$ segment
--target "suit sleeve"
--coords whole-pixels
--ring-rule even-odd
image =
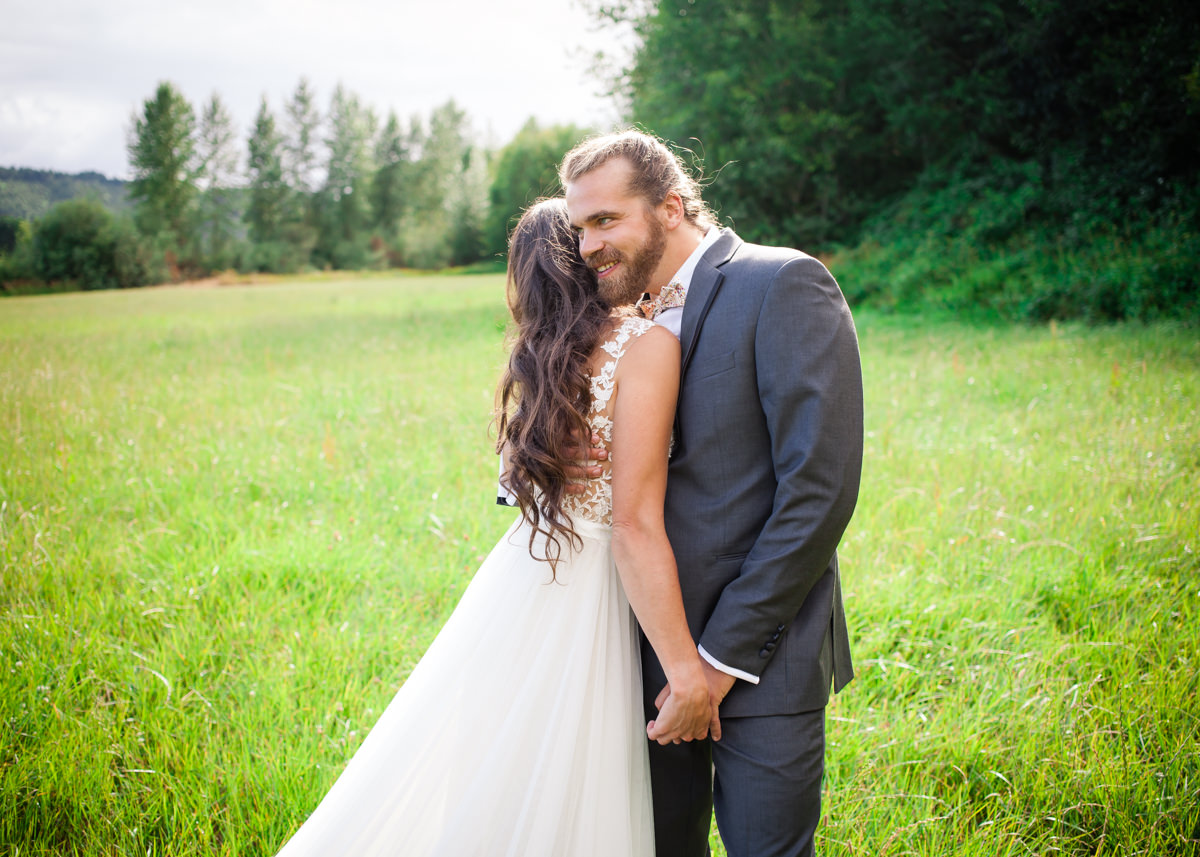
[[[781,266],[767,291],[756,323],[755,352],[758,393],[768,429],[776,489],[771,513],[736,577],[725,587],[698,641],[708,654],[734,669],[760,676],[776,650],[775,644],[797,614],[815,583],[825,574],[853,511],[858,496],[863,444],[862,380],[857,338],[850,312],[832,275],[815,258],[799,257]]]

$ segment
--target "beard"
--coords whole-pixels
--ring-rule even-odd
[[[656,217],[651,216],[648,220],[649,231],[644,241],[628,256],[617,251],[611,251],[588,260],[593,268],[615,261],[622,264],[617,274],[597,281],[598,295],[612,307],[634,304],[645,291],[650,278],[663,256],[667,242],[666,230]]]

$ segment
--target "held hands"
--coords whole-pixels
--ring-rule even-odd
[[[565,487],[568,494],[580,494],[584,492],[586,480],[601,477],[603,470],[600,463],[608,458],[608,451],[601,446],[602,441],[598,434],[593,433],[589,439],[590,446],[584,447],[576,434],[571,436],[569,445],[563,448],[567,455],[578,464],[566,468],[566,473],[571,482]]]
[[[674,725],[672,718],[680,717],[678,712],[686,706],[683,700],[678,700],[670,685],[665,686],[656,699],[655,705],[659,712],[658,718],[650,723],[647,730],[649,737],[661,744],[702,739],[709,733],[715,742],[721,739],[721,727],[719,717],[719,706],[735,682],[735,678],[717,669],[702,658],[701,662],[707,695],[708,720],[703,727],[697,727],[697,721],[692,721],[693,728],[690,733],[678,728],[670,728]],[[693,699],[692,704],[698,704]],[[692,716],[698,716],[694,711]]]
[[[714,738],[719,738],[720,728],[716,708],[712,706],[707,689],[703,684],[694,684],[673,692],[668,684],[656,700],[659,715],[647,725],[647,736],[661,744],[704,739],[712,731]]]

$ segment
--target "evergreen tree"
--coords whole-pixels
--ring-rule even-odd
[[[451,173],[445,201],[445,206],[450,226],[449,245],[451,265],[464,265],[478,261],[486,255],[485,228],[488,211],[488,166],[486,153],[479,146],[471,146],[466,153],[460,169]]]
[[[286,180],[289,186],[300,195],[310,196],[319,186],[318,166],[321,157],[318,150],[321,118],[316,103],[315,95],[306,77],[301,79],[292,96],[285,105],[285,154],[284,163]]]
[[[203,255],[211,268],[223,268],[231,266],[233,262],[231,255],[235,223],[238,218],[235,186],[238,176],[238,155],[235,145],[235,131],[232,118],[218,94],[214,93],[202,109],[197,142],[197,154],[199,162],[199,182],[201,190],[199,201],[199,237]]]
[[[299,264],[308,264],[317,240],[317,228],[316,193],[321,184],[321,116],[316,104],[316,96],[307,78],[301,78],[292,96],[285,104],[283,157],[285,181],[291,191],[287,196],[284,232],[293,254]]]
[[[371,190],[372,224],[377,236],[390,248],[397,239],[400,222],[405,210],[410,163],[409,146],[394,111],[389,113],[387,120],[378,137],[375,147],[375,162],[377,166]]]
[[[129,186],[129,195],[136,202],[135,221],[139,230],[146,236],[164,236],[175,252],[183,252],[189,243],[194,201],[197,193],[197,165],[194,134],[196,122],[192,106],[173,84],[165,82],[159,84],[154,97],[145,101],[141,115],[134,114],[127,147],[133,178]]]
[[[370,186],[373,170],[372,143],[378,123],[373,111],[362,106],[358,97],[339,84],[333,95],[328,116],[328,136],[326,140],[328,159],[326,178],[318,200],[319,237],[315,251],[321,261],[336,267],[351,269],[365,266],[369,262]]]
[[[245,216],[249,229],[249,237],[255,246],[253,267],[271,270],[285,270],[295,263],[284,243],[284,227],[287,199],[289,190],[284,180],[283,153],[283,142],[264,95],[261,102],[249,140],[248,179],[248,203]]]

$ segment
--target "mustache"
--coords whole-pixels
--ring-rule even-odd
[[[593,271],[610,263],[620,261],[621,257],[621,253],[614,251],[608,251],[601,254],[591,256],[586,260],[588,265]]]

